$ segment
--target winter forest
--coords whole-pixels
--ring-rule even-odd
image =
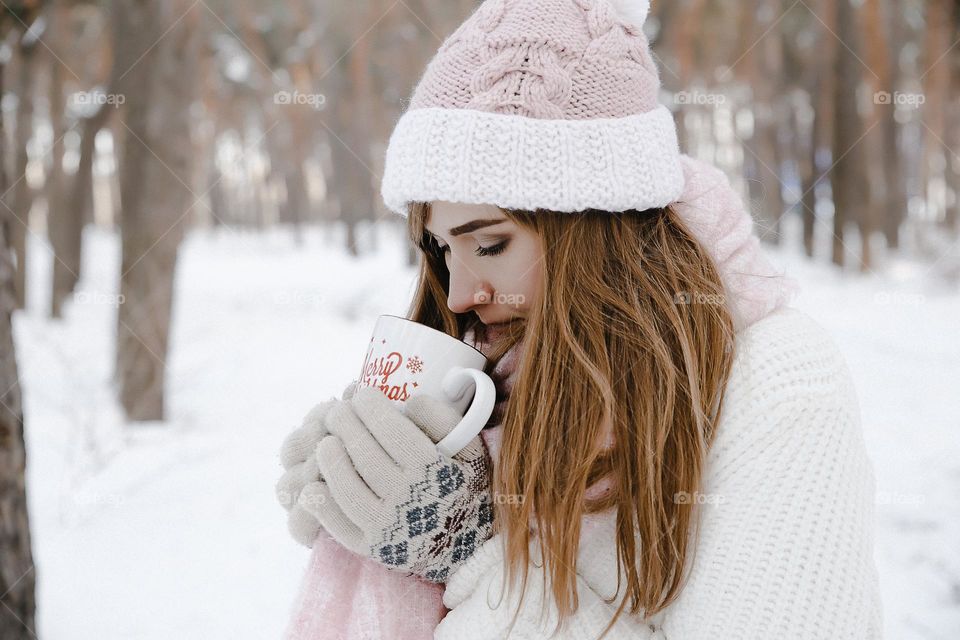
[[[277,638],[285,629],[308,555],[290,539],[274,495],[280,442],[317,400],[338,393],[354,374],[377,315],[406,313],[417,261],[401,220],[386,209],[379,194],[386,141],[423,69],[442,41],[480,4],[475,0],[285,0],[3,0],[0,4],[0,606],[0,639],[171,638]],[[660,71],[662,101],[674,114],[683,151],[723,168],[745,200],[766,250],[802,287],[795,302],[835,335],[857,381],[864,436],[877,473],[876,556],[883,591],[886,638],[944,640],[960,637],[960,47],[960,0],[655,0],[644,28]]]

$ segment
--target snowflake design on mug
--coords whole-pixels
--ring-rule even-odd
[[[423,362],[418,356],[414,356],[409,358],[407,362],[406,367],[411,373],[419,373],[423,368]]]

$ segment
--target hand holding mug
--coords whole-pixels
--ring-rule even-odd
[[[478,434],[490,416],[495,399],[494,384],[482,370],[487,360],[478,350],[439,331],[393,316],[381,316],[370,341],[355,397],[331,408],[324,418],[329,434],[321,441],[316,454],[319,471],[326,480],[316,515],[327,532],[348,549],[372,558],[390,568],[407,571],[434,582],[445,582],[493,532],[493,511],[490,496],[490,459]]]

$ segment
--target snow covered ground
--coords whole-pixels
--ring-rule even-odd
[[[119,246],[115,234],[88,228],[83,281],[62,322],[46,319],[47,291],[33,287],[27,311],[16,316],[15,327],[24,398],[28,454],[28,486],[39,597],[39,637],[45,640],[123,638],[151,639],[280,638],[309,553],[286,534],[285,513],[274,498],[273,487],[281,472],[277,451],[284,436],[316,402],[338,392],[354,376],[377,314],[405,312],[415,271],[405,265],[400,226],[385,223],[361,232],[363,241],[380,249],[359,260],[346,256],[338,233],[311,229],[300,247],[282,230],[263,234],[225,229],[191,232],[181,249],[168,380],[168,420],[162,424],[125,425],[111,389]],[[878,475],[877,556],[883,586],[887,639],[956,639],[960,635],[960,294],[927,279],[922,266],[904,262],[891,265],[882,276],[848,275],[782,251],[775,256],[805,288],[796,303],[831,330],[846,355],[858,383],[865,436]],[[29,264],[33,283],[50,281],[49,248],[33,236]]]

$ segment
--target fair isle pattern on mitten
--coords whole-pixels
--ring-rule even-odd
[[[410,486],[409,497],[396,506],[397,519],[394,526],[384,531],[384,540],[372,548],[372,555],[388,566],[399,567],[407,565],[411,557],[422,559],[409,570],[432,582],[445,582],[449,575],[473,554],[478,544],[491,536],[493,524],[493,513],[489,490],[489,461],[482,457],[468,462],[474,472],[467,474],[455,464],[440,458],[426,466],[424,480]]]
[[[480,438],[475,437],[451,458],[437,451],[436,445],[463,417],[453,405],[426,395],[413,395],[400,410],[376,389],[365,388],[358,391],[349,404],[335,406],[325,417],[329,434],[317,448],[318,469],[327,481],[325,499],[317,510],[320,522],[333,538],[352,551],[370,557],[394,571],[411,572],[431,582],[445,582],[493,532],[493,513],[490,484],[492,464]]]

